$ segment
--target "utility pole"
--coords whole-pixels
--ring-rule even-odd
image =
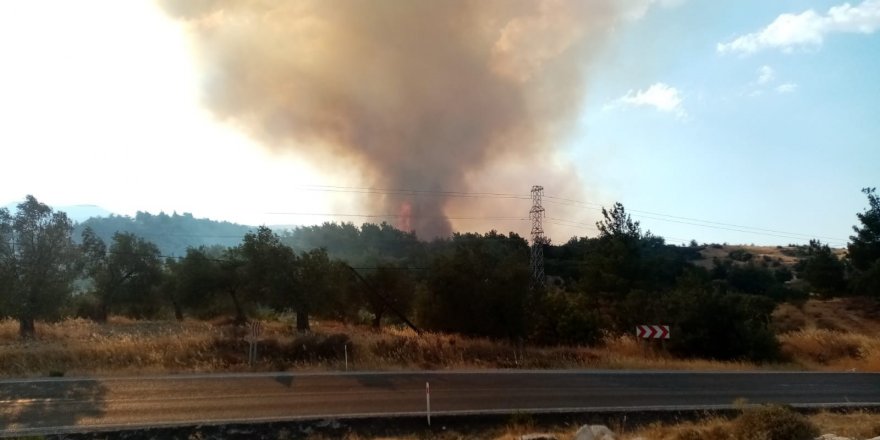
[[[531,190],[532,206],[530,210],[531,230],[531,240],[532,238],[530,265],[532,277],[531,282],[532,289],[543,288],[545,284],[545,279],[543,255],[543,245],[545,242],[544,233],[542,224],[545,210],[542,206],[543,186],[534,185]]]

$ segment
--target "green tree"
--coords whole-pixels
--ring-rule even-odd
[[[853,282],[854,288],[857,293],[880,296],[880,197],[876,192],[876,188],[863,188],[862,192],[868,197],[869,206],[864,212],[856,214],[862,227],[853,226],[855,235],[850,236],[850,242],[848,246],[848,258],[854,270]]]
[[[757,295],[762,295],[766,296],[774,286],[780,284],[772,272],[751,262],[747,264],[741,265],[730,264],[726,269],[726,275],[725,279],[727,287],[736,292]]]
[[[7,208],[0,208],[0,316],[7,317],[12,315],[11,309],[12,291],[14,285],[16,261],[14,253],[14,231],[12,217]]]
[[[817,293],[827,296],[837,294],[843,291],[846,286],[844,278],[844,265],[833,252],[827,244],[823,244],[817,240],[811,240],[809,245],[808,256],[802,260],[802,268],[800,272],[803,277]]]
[[[369,284],[373,291],[363,290],[363,301],[369,312],[373,314],[372,326],[376,329],[380,328],[383,316],[392,307],[401,313],[409,315],[414,301],[415,283],[406,268],[389,264],[379,264],[375,271],[364,277]]]
[[[616,202],[612,210],[602,209],[603,220],[596,223],[599,235],[591,249],[586,253],[581,287],[583,291],[592,293],[613,294],[624,294],[634,288],[635,282],[639,279],[642,266],[641,251],[640,247],[643,235],[638,221],[632,220],[622,204]]]
[[[167,262],[169,275],[169,288],[180,303],[181,307],[190,313],[203,318],[212,317],[229,310],[225,308],[231,305],[236,323],[244,323],[247,319],[241,296],[242,292],[241,269],[244,263],[234,248],[215,247],[189,248],[183,259]],[[229,302],[222,301],[227,298]]]
[[[628,237],[636,239],[642,238],[642,234],[639,222],[631,219],[630,215],[626,213],[624,206],[621,203],[617,202],[610,211],[603,207],[602,210],[603,220],[596,223],[600,238],[605,237]]]
[[[333,275],[329,257],[324,249],[316,249],[300,254],[295,275],[299,285],[289,293],[293,294],[291,299],[296,312],[298,331],[310,331],[310,315],[316,310],[319,301],[324,299],[332,293],[333,283]]]
[[[762,361],[775,360],[779,354],[779,343],[769,326],[775,303],[769,298],[761,296],[729,293],[720,293],[697,289],[681,289],[664,299],[666,303],[658,307],[667,307],[667,315],[673,325],[669,348],[673,353],[684,356],[726,360],[745,359],[753,361]]]
[[[662,238],[654,236],[648,231],[643,233],[638,221],[633,221],[621,203],[616,203],[610,211],[603,208],[603,220],[595,224],[600,233],[596,239],[588,242],[582,262],[582,275],[578,285],[580,290],[588,294],[598,294],[609,302],[633,290],[660,291],[667,290],[673,287],[676,279],[688,265],[687,257],[693,252],[689,249],[666,245]]]
[[[530,339],[536,343],[550,345],[562,344],[589,345],[597,343],[601,340],[603,323],[596,308],[588,300],[586,296],[576,292],[572,293],[566,292],[556,289],[551,289],[544,295],[538,298],[530,315]]]
[[[373,267],[378,263],[389,263],[407,265],[425,265],[425,243],[419,241],[413,232],[401,231],[386,223],[377,224],[365,223],[359,228],[351,223],[327,223],[320,225],[300,227],[281,234],[281,242],[297,250],[325,249],[330,258],[343,260],[356,267]]]
[[[437,330],[492,337],[521,337],[525,335],[525,312],[530,273],[528,263],[529,254],[527,241],[515,234],[505,236],[493,231],[486,234],[455,234],[451,240],[438,243],[437,254],[431,264],[426,285],[427,293],[420,303],[419,318],[425,327]]]
[[[279,236],[268,227],[262,226],[254,232],[246,234],[241,245],[237,248],[236,253],[241,256],[243,263],[241,267],[242,284],[250,300],[277,309],[292,307],[297,312],[297,329],[301,331],[309,331],[309,305],[305,303],[300,280],[300,267],[297,255],[292,249],[281,242]]]
[[[156,288],[161,281],[162,271],[162,263],[159,251],[156,245],[131,233],[114,233],[109,249],[90,227],[82,232],[82,252],[84,257],[86,273],[93,279],[98,305],[94,318],[99,322],[106,322],[109,314],[115,311],[124,311],[129,314],[138,317],[154,315],[159,308]]]
[[[35,335],[34,321],[38,319],[57,319],[72,290],[72,282],[76,274],[77,249],[71,238],[72,223],[65,213],[55,211],[29,194],[25,201],[19,204],[14,217],[5,209],[0,209],[0,276],[2,299],[8,313],[19,321],[19,334],[26,339]]]

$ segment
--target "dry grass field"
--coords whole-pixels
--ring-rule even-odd
[[[774,313],[774,323],[789,363],[758,366],[748,363],[676,358],[662,351],[657,343],[646,344],[631,336],[608,337],[599,347],[549,347],[521,346],[485,339],[435,333],[417,334],[407,329],[385,328],[377,332],[367,327],[322,321],[314,323],[312,335],[296,335],[289,320],[266,322],[256,366],[247,365],[247,343],[243,340],[244,330],[230,325],[190,320],[179,322],[136,321],[115,317],[103,325],[79,319],[52,324],[37,323],[37,340],[23,341],[18,338],[16,321],[0,321],[0,377],[60,375],[105,375],[235,371],[343,370],[347,351],[350,369],[368,370],[518,368],[684,369],[697,370],[787,369],[880,371],[880,323],[878,302],[860,299],[835,299],[827,301],[811,300],[800,306],[784,304]]]
[[[259,349],[259,361],[252,367],[247,365],[247,346],[241,329],[199,321],[169,322],[133,321],[116,317],[104,325],[78,319],[53,324],[37,323],[37,340],[23,341],[18,338],[16,321],[0,321],[0,376],[11,377],[57,375],[94,375],[153,374],[220,371],[275,371],[344,370],[346,350],[349,357],[349,368],[361,370],[523,368],[618,368],[735,370],[753,368],[751,364],[677,359],[630,336],[608,338],[602,347],[520,347],[487,339],[435,333],[417,334],[408,329],[385,328],[378,332],[362,326],[353,326],[332,322],[317,322],[311,335],[296,336],[288,322],[267,322]]]
[[[839,298],[825,301],[811,300],[800,306],[789,304],[781,304],[774,313],[774,321],[784,353],[796,363],[806,369],[821,370],[833,370],[880,371],[880,302],[861,298]]]
[[[23,341],[18,338],[16,321],[0,321],[0,377],[106,374],[114,375],[228,371],[340,370],[345,368],[345,354],[347,350],[351,369],[368,370],[516,368],[564,368],[736,370],[761,368],[845,371],[880,371],[880,303],[869,299],[842,298],[829,300],[810,300],[800,304],[781,304],[774,313],[773,323],[787,361],[781,364],[759,366],[742,362],[719,362],[708,360],[678,359],[664,352],[656,342],[645,343],[631,336],[608,336],[599,347],[533,347],[449,334],[427,333],[420,336],[409,330],[386,327],[377,332],[367,327],[324,321],[314,323],[312,335],[297,335],[293,330],[291,318],[284,318],[264,323],[266,330],[259,345],[260,358],[254,367],[247,364],[247,343],[243,340],[244,330],[227,324],[188,320],[181,322],[136,321],[118,317],[103,325],[80,319],[67,320],[59,323],[37,323],[37,340]],[[733,251],[749,252],[752,261],[774,265],[794,265],[798,248],[708,245],[704,248],[698,264],[711,266],[713,258],[728,259]]]
[[[739,245],[714,245],[707,245],[700,252],[702,258],[693,263],[708,269],[712,268],[715,257],[720,260],[731,259],[731,253],[737,251],[743,251],[751,255],[750,261],[760,264],[765,263],[770,266],[784,265],[790,268],[798,262],[801,249],[793,246],[761,246]],[[833,251],[840,259],[846,254],[846,248],[834,248]]]

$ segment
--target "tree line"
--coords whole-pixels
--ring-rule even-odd
[[[67,216],[28,196],[13,213],[0,211],[0,315],[18,319],[21,337],[34,336],[34,321],[79,316],[103,322],[112,314],[153,319],[169,316],[206,319],[227,316],[238,322],[272,313],[293,312],[299,331],[308,331],[312,317],[369,323],[377,328],[385,323],[405,323],[421,329],[547,344],[593,344],[607,334],[630,332],[637,324],[669,324],[674,330],[668,348],[676,354],[724,359],[770,360],[779,357],[778,344],[769,324],[776,302],[804,300],[810,294],[829,296],[853,294],[880,295],[880,203],[874,189],[864,189],[869,205],[858,217],[844,260],[818,240],[798,249],[800,261],[794,268],[739,252],[706,268],[695,264],[704,245],[674,246],[642,229],[619,203],[603,211],[596,238],[576,237],[560,245],[543,243],[548,281],[546,288],[530,289],[529,243],[516,233],[463,233],[427,242],[387,224],[326,224],[276,232],[264,226],[251,231],[235,246],[190,246],[182,257],[164,257],[154,243],[130,232],[115,232],[108,241],[86,226],[75,241],[74,226]]]

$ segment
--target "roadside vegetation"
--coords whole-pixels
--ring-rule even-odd
[[[248,364],[247,328],[228,320],[204,321],[194,319],[150,321],[111,316],[105,324],[82,318],[37,324],[37,338],[22,340],[18,334],[18,324],[13,320],[0,321],[0,377],[61,375],[70,376],[246,371],[345,371],[347,355],[349,370],[464,369],[500,368],[521,369],[565,368],[713,370],[742,370],[763,369],[880,372],[880,322],[875,311],[880,305],[875,301],[847,298],[828,300],[808,300],[798,308],[785,304],[775,310],[771,327],[789,329],[778,334],[782,361],[760,363],[738,360],[723,361],[697,358],[683,358],[672,353],[659,341],[642,341],[629,334],[607,335],[592,345],[544,345],[436,332],[417,333],[401,325],[384,326],[377,330],[368,323],[356,324],[333,321],[313,321],[311,333],[301,335],[295,331],[295,316],[285,314],[263,317],[264,329],[258,345],[258,361],[252,366]],[[793,319],[800,323],[797,329],[790,328]]]
[[[328,224],[276,232],[262,226],[245,234],[238,245],[189,247],[181,258],[164,256],[154,242],[129,231],[116,231],[109,240],[88,226],[76,237],[69,218],[29,196],[14,213],[0,209],[0,317],[0,375],[134,372],[223,371],[246,369],[246,323],[257,320],[266,323],[256,370],[341,369],[346,355],[360,369],[437,368],[683,368],[706,369],[778,368],[880,371],[877,325],[880,263],[880,200],[873,189],[865,189],[869,207],[860,214],[847,250],[834,250],[816,240],[801,246],[757,247],[704,244],[672,245],[642,229],[620,203],[603,210],[597,237],[575,237],[562,244],[543,243],[548,278],[545,287],[530,288],[529,244],[515,233],[460,234],[427,242],[387,224]],[[673,338],[666,341],[638,341],[631,335],[638,324],[669,324]]]
[[[752,439],[785,440],[812,440],[822,434],[834,434],[838,438],[867,439],[880,435],[880,414],[862,411],[850,412],[834,412],[822,411],[805,415],[800,414],[783,406],[769,405],[745,409],[734,417],[710,416],[696,421],[688,422],[668,423],[656,422],[630,430],[620,437],[624,440],[642,439],[651,440],[736,440]]]
[[[536,415],[520,413],[496,417],[460,417],[436,420],[429,428],[423,419],[408,418],[391,421],[349,420],[335,421],[285,422],[251,425],[227,425],[168,428],[113,433],[103,438],[114,439],[145,438],[215,439],[240,438],[326,440],[334,439],[353,440],[417,440],[424,439],[457,440],[519,440],[523,438],[543,438],[570,439],[581,428],[588,424],[592,432],[604,432],[597,439],[608,440],[607,432],[611,432],[617,440],[810,440],[818,438],[833,440],[868,439],[880,435],[880,414],[862,411],[840,412],[814,412],[800,413],[786,407],[769,405],[719,413],[692,414],[688,413],[643,415],[605,414],[575,415]],[[94,438],[93,434],[69,434],[64,437],[73,440]]]

